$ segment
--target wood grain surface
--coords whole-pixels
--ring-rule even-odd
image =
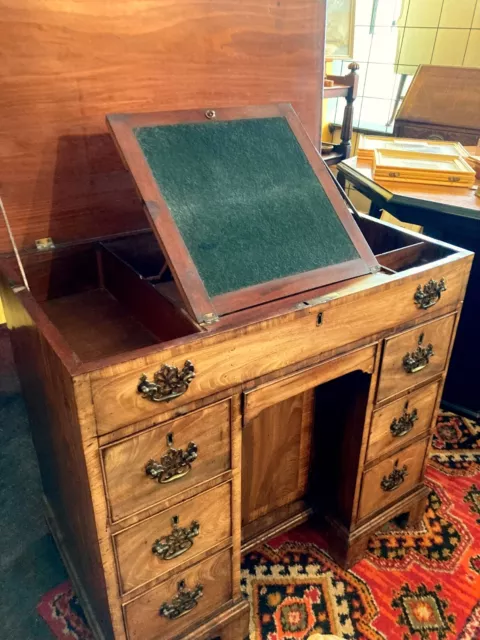
[[[169,640],[182,634],[192,627],[198,626],[201,621],[230,600],[232,596],[231,571],[231,553],[228,549],[195,565],[191,569],[181,572],[125,606],[125,616],[130,640]],[[196,607],[183,616],[173,620],[168,619],[159,615],[159,608],[165,602],[171,602],[177,592],[177,585],[180,580],[185,580],[187,588],[191,589],[200,584],[204,587],[203,594]]]
[[[433,417],[433,410],[436,404],[439,387],[439,382],[424,386],[374,412],[368,443],[366,462],[370,462],[379,456],[387,455],[391,450],[402,447],[412,439],[429,430]],[[412,430],[402,436],[394,436],[390,428],[393,420],[400,419],[406,407],[407,414],[417,410],[417,419],[414,423]]]
[[[273,405],[336,378],[355,370],[371,373],[373,369],[376,346],[369,346],[325,362],[315,367],[309,368],[298,373],[268,384],[262,385],[245,394],[244,417],[244,422],[247,423],[257,417],[260,412]]]
[[[50,236],[57,243],[147,227],[141,205],[105,126],[106,113],[261,104],[276,102],[292,102],[312,138],[318,145],[323,87],[323,50],[325,2],[292,0],[243,3],[227,0],[216,3],[199,3],[189,0],[151,2],[147,0],[95,0],[88,2],[48,0],[33,3],[29,0],[0,0],[0,53],[5,62],[0,69],[0,117],[2,196],[19,246],[33,246],[35,239]],[[0,252],[12,250],[3,224],[0,228]]]
[[[421,482],[423,473],[423,466],[426,450],[429,440],[423,439],[411,445],[402,451],[379,463],[366,472],[363,478],[358,513],[359,520],[393,503]],[[405,465],[407,469],[407,474],[402,484],[392,491],[384,491],[381,486],[383,478],[390,475],[397,460],[400,469]]]
[[[242,527],[283,506],[304,497],[307,485],[310,457],[310,447],[313,419],[313,389],[274,404],[265,409],[243,429],[242,444]]]
[[[289,315],[200,339],[193,345],[186,343],[143,358],[134,359],[95,371],[91,374],[93,401],[96,408],[98,434],[108,433],[119,427],[169,411],[186,403],[250,380],[342,346],[389,328],[393,329],[410,320],[427,318],[428,313],[438,315],[451,305],[457,304],[465,285],[465,271],[455,262],[428,270],[406,280],[392,280],[384,285],[336,300],[327,297],[324,304],[304,308],[293,317]],[[136,392],[140,374],[145,373],[151,378],[164,362],[182,368],[186,359],[190,359],[195,366],[196,376],[183,396],[164,404],[152,403]],[[431,278],[438,280],[443,276],[447,283],[447,290],[436,305],[426,312],[415,305],[413,296],[419,283],[424,284]],[[321,326],[317,326],[317,315],[324,310]],[[270,337],[267,341],[258,339],[259,332]]]
[[[213,547],[231,536],[231,483],[226,483],[184,502],[119,533],[115,538],[115,545],[122,589],[125,593],[181,565],[195,561],[198,555]],[[174,516],[178,517],[178,526],[189,528],[193,520],[199,523],[199,534],[192,540],[193,544],[188,551],[170,560],[163,559],[153,553],[152,548],[155,541],[172,533],[172,520]]]
[[[230,402],[225,401],[190,414],[183,418],[168,422],[102,450],[102,455],[105,474],[107,494],[109,498],[112,520],[117,520],[178,494],[229,469],[231,464],[230,443]],[[145,469],[151,459],[158,460],[169,451],[165,439],[168,433],[173,433],[173,447],[185,450],[190,442],[194,442],[198,449],[198,458],[191,463],[191,471],[184,476],[167,484],[161,484],[147,475]]]
[[[411,330],[386,340],[385,349],[381,369],[377,397],[377,402],[431,378],[439,374],[444,370],[453,335],[453,330],[457,314],[452,314],[436,321],[420,325]],[[414,352],[417,348],[422,334],[423,338],[422,346],[426,348],[430,343],[433,347],[433,353],[427,365],[422,369],[413,373],[407,373],[403,366],[403,359],[406,354]]]

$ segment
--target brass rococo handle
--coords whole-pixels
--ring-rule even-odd
[[[140,377],[137,392],[141,394],[143,398],[147,399],[153,402],[168,402],[184,394],[188,389],[191,382],[195,376],[195,369],[193,364],[190,360],[186,360],[183,369],[179,370],[176,366],[165,364],[157,371],[153,374],[153,382],[148,381],[147,376],[144,374]]]
[[[388,492],[393,491],[399,487],[403,483],[405,479],[408,474],[407,466],[405,465],[401,468],[398,467],[399,460],[397,459],[394,464],[394,468],[390,474],[384,476],[381,482],[381,487],[383,491]]]
[[[407,434],[413,429],[414,425],[418,418],[418,412],[416,408],[415,408],[410,412],[407,411],[409,403],[408,400],[405,403],[403,413],[397,420],[396,416],[390,424],[390,430],[393,437],[401,437]]]
[[[173,598],[171,602],[164,602],[159,609],[159,615],[171,619],[176,619],[186,614],[198,605],[198,600],[203,596],[203,585],[199,584],[195,586],[192,590],[188,589],[184,580],[181,580],[177,585],[177,593]]]
[[[156,540],[152,547],[152,553],[164,560],[171,560],[181,555],[190,549],[193,545],[195,537],[199,535],[200,529],[200,525],[198,521],[192,520],[190,527],[179,527],[179,516],[173,516],[171,520],[172,526],[172,532]]]
[[[177,449],[173,447],[173,433],[168,433],[166,437],[168,452],[161,457],[160,461],[150,460],[145,467],[146,474],[151,478],[163,485],[181,478],[190,472],[192,463],[198,457],[198,447],[194,442],[190,442],[185,450],[181,449]]]
[[[427,346],[423,346],[424,333],[421,333],[418,340],[418,345],[415,351],[411,352],[407,352],[403,358],[402,363],[405,372],[409,374],[417,373],[426,367],[429,363],[430,359],[434,354],[433,346],[430,342]]]
[[[431,279],[424,285],[418,285],[417,289],[414,295],[414,303],[421,309],[427,309],[435,305],[440,300],[442,292],[447,290],[446,284],[444,278],[442,278],[438,281]]]

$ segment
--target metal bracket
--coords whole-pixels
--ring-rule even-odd
[[[39,239],[35,240],[35,244],[37,251],[45,251],[52,250],[56,247],[51,237],[46,237]]]
[[[217,314],[213,313],[207,313],[203,315],[202,320],[199,324],[202,325],[209,325],[215,323],[219,321],[219,317]]]

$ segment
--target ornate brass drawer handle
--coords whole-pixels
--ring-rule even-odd
[[[168,432],[166,440],[169,451],[161,457],[160,461],[150,460],[146,466],[146,474],[161,484],[172,482],[184,476],[190,472],[192,462],[198,457],[198,450],[197,446],[194,442],[190,442],[187,446],[186,450],[173,448],[173,434]]]
[[[181,580],[177,586],[177,594],[175,595],[170,603],[164,601],[159,610],[159,615],[171,619],[176,619],[186,614],[197,606],[199,600],[203,594],[203,586],[199,584],[191,590],[188,590],[184,580]]]
[[[383,491],[388,492],[393,491],[399,487],[404,481],[408,473],[406,464],[402,468],[398,468],[399,459],[397,459],[394,464],[394,467],[392,471],[388,476],[384,476],[381,482],[381,487]]]
[[[417,289],[414,295],[414,303],[421,309],[427,309],[435,305],[441,299],[441,293],[447,290],[444,278],[442,278],[438,281],[431,279],[424,285],[418,285]]]
[[[189,527],[179,527],[179,520],[178,516],[173,516],[171,520],[172,524],[172,532],[156,540],[152,547],[152,552],[163,560],[171,560],[181,555],[190,549],[193,545],[194,539],[200,532],[200,524],[194,520]]]
[[[195,371],[193,363],[188,359],[184,365],[183,369],[179,371],[177,367],[165,364],[158,371],[154,373],[153,382],[149,382],[145,373],[141,376],[138,384],[137,391],[142,394],[142,397],[148,399],[153,402],[168,402],[184,394],[188,389],[189,385],[195,376]]]
[[[398,419],[394,418],[390,426],[390,430],[393,437],[401,437],[407,434],[413,429],[414,425],[418,418],[418,413],[415,407],[410,413],[407,411],[409,403],[410,402],[406,401],[404,406],[404,410],[402,415]]]
[[[412,352],[408,352],[404,357],[402,362],[404,370],[409,374],[412,374],[422,370],[429,364],[430,359],[434,354],[433,346],[430,342],[426,347],[423,346],[424,334],[423,332],[418,339],[418,345],[416,350]]]

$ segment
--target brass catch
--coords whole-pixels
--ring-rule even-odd
[[[55,245],[52,238],[50,237],[46,237],[39,239],[35,240],[35,245],[37,250],[40,251],[44,251],[53,250],[55,247]]]

